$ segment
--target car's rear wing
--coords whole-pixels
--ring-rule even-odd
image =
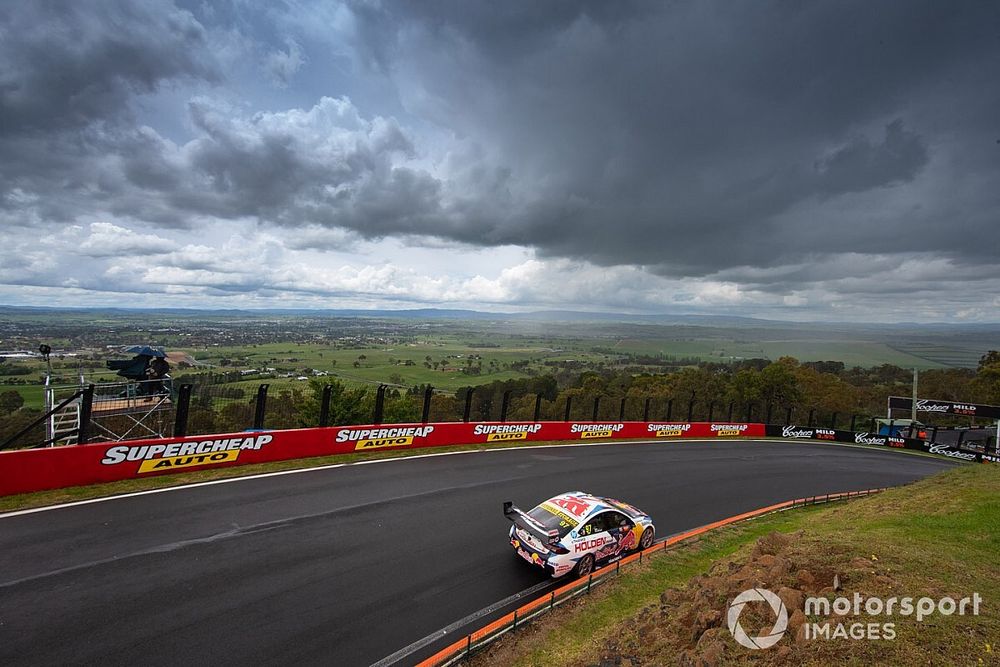
[[[546,543],[559,540],[559,531],[554,529],[548,529],[541,523],[520,509],[513,505],[513,501],[505,501],[503,504],[503,512],[505,517],[521,528],[527,530]]]

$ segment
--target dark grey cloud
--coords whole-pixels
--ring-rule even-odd
[[[317,248],[336,248],[360,238],[417,238],[482,246],[523,245],[545,258],[583,259],[601,266],[638,266],[665,277],[707,277],[774,294],[827,283],[842,291],[871,289],[852,282],[892,274],[904,283],[916,255],[962,267],[952,276],[990,275],[1000,241],[1000,128],[998,6],[994,3],[756,2],[474,2],[358,2],[344,5],[350,19],[328,26],[338,53],[317,50],[318,27],[305,36],[289,33],[282,13],[302,10],[298,5],[195,4],[191,13],[162,2],[7,3],[0,6],[0,214],[8,227],[109,218],[167,228],[198,228],[219,219],[307,234]],[[348,48],[358,68],[351,76],[385,80],[396,96],[388,110],[351,103],[337,85]],[[172,89],[184,97],[185,138],[148,126],[140,100]],[[243,47],[258,79],[240,87],[231,81]],[[280,98],[253,106],[239,96],[260,83]],[[911,274],[924,285],[939,279]]]
[[[132,150],[145,136],[136,126],[134,99],[182,81],[221,82],[222,76],[206,46],[204,30],[190,14],[162,3],[113,1],[97,3],[53,2],[9,3],[0,4],[0,207],[12,211],[23,210],[25,220],[68,221],[95,209],[117,211],[133,194],[123,187],[119,165],[107,163],[109,155],[123,155],[126,170],[135,181],[170,187],[170,177],[157,168],[158,157],[148,150],[141,165]],[[24,195],[34,199],[30,217],[23,206]]]
[[[534,3],[526,35],[517,8],[484,20],[478,5],[451,3],[387,5],[358,12],[366,36],[381,49],[380,63],[403,80],[416,78],[441,122],[499,148],[520,197],[508,215],[472,216],[453,237],[490,243],[525,243],[549,255],[579,257],[604,264],[642,264],[667,275],[704,274],[732,265],[768,266],[787,262],[803,252],[964,251],[985,262],[1000,238],[994,215],[996,200],[997,163],[971,165],[986,182],[966,200],[943,181],[963,179],[961,153],[990,141],[997,130],[985,109],[996,109],[1000,96],[993,82],[1000,50],[995,31],[998,8],[989,4],[911,3],[873,6],[869,3],[678,3],[615,7],[615,17],[594,16],[586,6]],[[449,223],[428,221],[427,234],[449,233]],[[478,202],[487,213],[495,209],[486,195]],[[926,181],[904,196],[905,188],[923,177]],[[850,197],[872,195],[861,206]]]
[[[129,112],[132,95],[151,92],[166,81],[183,76],[217,81],[219,74],[211,62],[204,60],[204,30],[190,14],[165,7],[162,3],[117,1],[94,3],[49,1],[25,3],[3,3],[0,10],[0,137],[85,127],[95,121],[106,122]]]

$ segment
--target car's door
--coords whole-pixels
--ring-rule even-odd
[[[596,562],[605,557],[600,552],[614,541],[607,529],[606,511],[589,518],[576,532],[577,536],[573,544],[574,553],[581,556],[587,553],[593,553]]]
[[[633,520],[622,512],[613,511],[606,513],[605,520],[609,534],[615,542],[615,553],[611,555],[622,555],[626,552],[635,548],[636,546],[635,524]]]

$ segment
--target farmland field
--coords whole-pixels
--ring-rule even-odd
[[[908,325],[895,327],[781,323],[756,320],[738,323],[660,322],[648,318],[631,321],[559,313],[553,321],[534,316],[472,314],[467,318],[439,315],[379,316],[297,315],[256,313],[33,311],[26,313],[0,307],[0,346],[17,354],[0,364],[0,390],[18,390],[29,407],[41,407],[45,365],[40,357],[23,358],[44,341],[53,347],[54,384],[75,384],[81,371],[87,382],[117,380],[105,365],[108,359],[126,359],[128,345],[151,344],[186,355],[187,363],[173,365],[172,374],[181,381],[200,375],[224,376],[228,386],[242,388],[247,400],[261,383],[269,383],[272,395],[285,389],[306,388],[311,377],[335,378],[351,385],[387,384],[401,388],[429,384],[444,392],[491,382],[549,374],[569,379],[586,370],[659,373],[702,362],[728,363],[753,358],[774,360],[787,355],[802,361],[839,361],[848,366],[872,367],[889,364],[909,369],[974,368],[985,351],[1000,348],[1000,326],[953,327]],[[3,384],[22,379],[27,384]]]

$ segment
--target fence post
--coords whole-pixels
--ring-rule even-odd
[[[869,430],[870,433],[876,434],[877,419],[873,416],[870,421],[870,425]]]
[[[619,421],[624,421],[625,415],[626,403],[626,399],[624,396],[621,400],[620,404],[619,417]]]
[[[511,393],[511,390],[508,390],[503,393],[502,398],[501,410],[500,417],[500,422],[505,423],[507,419],[508,412]]]
[[[856,431],[856,426],[857,416],[856,414],[852,414],[850,425],[850,431],[853,431],[852,432]]]
[[[564,421],[570,421],[570,416],[572,401],[573,396],[567,396],[564,414]]]
[[[746,419],[746,423],[750,423],[752,421],[753,417],[754,403],[748,401],[747,406]]]
[[[668,400],[667,411],[665,421],[672,421],[672,411],[674,399],[672,398]]]
[[[541,393],[537,393],[536,395],[534,412],[533,421],[537,422],[539,420],[541,407],[542,395]]]
[[[831,419],[830,428],[835,430],[837,426],[837,419],[839,415],[839,412],[835,411],[834,411],[831,417]]]
[[[931,437],[930,440],[931,444],[935,444],[936,442],[936,437],[938,430],[938,426],[936,425],[932,427]]]
[[[695,398],[696,396],[695,392],[692,392],[691,397],[688,404],[687,421],[691,423],[693,416],[693,410],[695,402]]]
[[[644,402],[643,417],[643,422],[649,422],[649,417],[650,407],[652,399],[651,397],[647,397]]]
[[[601,395],[596,395],[594,401],[592,415],[592,421],[596,421],[598,419],[598,415],[600,403]]]
[[[89,436],[92,413],[94,390],[95,386],[90,383],[82,393],[78,432],[77,435],[77,444],[86,444],[89,440]]]
[[[786,410],[785,424],[786,426],[791,425],[792,416],[793,412],[793,406],[788,406]]]
[[[769,402],[766,407],[766,415],[765,424],[771,424],[772,417],[772,413],[773,405]]]
[[[728,408],[727,417],[727,421],[731,422],[733,420],[733,416],[735,401],[730,401]]]
[[[269,384],[263,384],[259,386],[256,399],[255,412],[252,428],[257,429],[263,429],[266,411],[266,403]]]
[[[173,437],[185,437],[187,434],[187,429],[190,401],[192,390],[192,384],[182,384],[179,389],[176,406],[175,417],[175,421],[173,433]]]
[[[474,388],[468,388],[465,398],[465,402],[463,416],[463,422],[469,422],[470,418],[472,399]]]
[[[809,410],[807,427],[812,427],[814,424],[815,409],[814,408]]]
[[[965,434],[968,432],[964,430],[958,430],[958,438],[956,444],[956,449],[961,449]]]
[[[426,424],[429,420],[429,415],[433,391],[433,387],[427,384],[424,394],[421,422]]]
[[[318,427],[327,427],[329,424],[329,414],[332,395],[332,385],[325,384],[322,391]]]
[[[381,424],[383,419],[385,394],[388,385],[380,384],[377,390],[373,418],[373,424]]]
[[[713,421],[714,410],[715,402],[710,400],[709,404],[708,419],[709,422]],[[730,404],[731,408],[732,404]]]

